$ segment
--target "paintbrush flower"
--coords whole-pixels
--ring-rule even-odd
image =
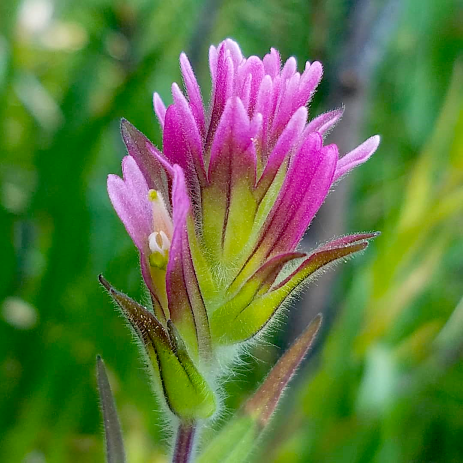
[[[162,152],[127,121],[122,120],[122,135],[129,153],[123,160],[123,179],[111,174],[108,179],[108,192],[114,207],[139,251],[143,277],[151,296],[153,310],[147,310],[113,288],[102,279],[141,339],[171,410],[184,420],[213,415],[215,408],[215,395],[208,385],[218,374],[218,355],[225,347],[255,339],[270,325],[281,305],[320,269],[365,248],[373,233],[356,234],[337,239],[309,253],[296,248],[334,183],[354,167],[366,161],[378,147],[379,137],[375,136],[340,158],[336,144],[324,145],[324,137],[342,116],[342,109],[328,112],[308,122],[308,104],[322,77],[322,66],[319,62],[306,63],[303,73],[297,72],[296,59],[290,58],[282,65],[279,53],[274,48],[262,59],[255,56],[245,58],[236,42],[228,39],[209,51],[212,92],[209,107],[205,108],[199,86],[187,57],[181,53],[180,62],[185,92],[176,84],[172,85],[173,104],[166,108],[158,94],[154,93],[154,108],[163,133]],[[184,388],[177,385],[182,381],[188,383]]]

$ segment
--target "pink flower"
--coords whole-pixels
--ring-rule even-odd
[[[199,87],[187,57],[181,53],[180,62],[185,88],[185,95],[175,82],[172,86],[173,104],[166,108],[159,95],[154,93],[154,108],[163,132],[163,148],[161,152],[128,122],[122,120],[122,133],[129,154],[123,159],[123,180],[113,174],[108,177],[108,190],[112,203],[139,251],[143,276],[152,296],[155,317],[167,332],[168,326],[173,327],[194,363],[214,358],[217,346],[238,343],[253,337],[267,325],[286,298],[320,268],[365,248],[373,234],[352,235],[334,241],[308,254],[295,251],[303,235],[335,182],[356,166],[366,161],[378,147],[380,137],[374,136],[340,159],[336,144],[324,145],[323,137],[341,118],[343,110],[335,110],[321,115],[309,122],[307,106],[322,77],[322,66],[319,62],[307,63],[301,75],[293,57],[282,65],[279,53],[274,49],[262,59],[254,56],[244,58],[237,43],[229,39],[209,51],[212,92],[209,108],[205,109]],[[292,272],[288,271],[287,263],[292,263]]]

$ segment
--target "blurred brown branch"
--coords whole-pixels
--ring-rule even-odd
[[[342,121],[330,137],[329,141],[338,145],[340,155],[347,153],[362,141],[362,132],[365,116],[368,112],[368,97],[374,73],[383,59],[389,44],[395,33],[401,9],[405,4],[399,0],[390,0],[381,6],[370,0],[353,1],[346,19],[347,36],[344,41],[344,49],[340,52],[338,62],[333,66],[334,72],[329,76],[330,96],[327,100],[327,108],[333,108],[345,105],[345,114]],[[351,186],[352,177],[347,177],[336,186],[336,191],[329,196],[316,218],[304,240],[304,248],[311,248],[335,236],[339,236],[346,232],[346,214]],[[305,326],[319,312],[327,314],[327,322],[336,315],[334,309],[330,310],[332,288],[336,280],[337,270],[333,268],[317,282],[310,287],[291,318],[287,335],[289,341],[297,336],[301,327]]]

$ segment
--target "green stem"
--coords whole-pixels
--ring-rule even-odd
[[[178,428],[172,463],[191,463],[194,449],[194,444],[195,434],[196,428],[195,423],[180,423]]]

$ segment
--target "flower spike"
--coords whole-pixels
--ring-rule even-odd
[[[116,302],[138,336],[158,378],[157,382],[169,408],[181,421],[185,429],[192,429],[193,424],[214,414],[221,397],[214,392],[221,373],[239,351],[234,345],[258,339],[273,322],[282,305],[323,269],[365,249],[375,234],[366,233],[340,237],[307,254],[298,248],[302,237],[335,183],[352,169],[366,161],[378,147],[379,137],[375,135],[340,159],[336,145],[324,145],[324,138],[342,117],[343,108],[328,112],[308,121],[308,105],[322,77],[323,69],[319,62],[307,62],[300,73],[295,58],[291,57],[283,63],[277,50],[273,49],[262,59],[255,56],[245,57],[235,41],[228,39],[208,50],[212,87],[211,100],[207,108],[190,62],[184,52],[179,57],[185,93],[176,83],[172,85],[173,103],[166,108],[159,95],[154,92],[153,105],[162,130],[162,150],[156,147],[126,120],[121,123],[122,136],[127,147],[127,155],[122,162],[122,178],[111,174],[108,178],[108,191],[112,204],[139,252],[143,278],[151,296],[152,308],[146,308],[114,289],[102,278],[102,283]],[[308,346],[315,329],[303,345]]]

